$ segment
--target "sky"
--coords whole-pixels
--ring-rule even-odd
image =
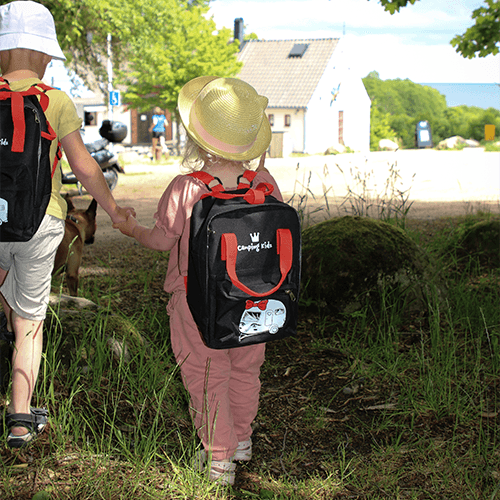
[[[243,18],[246,33],[256,33],[260,39],[271,40],[310,38],[344,38],[351,55],[352,69],[362,77],[373,71],[377,71],[382,79],[409,79],[416,83],[500,83],[500,54],[484,58],[466,59],[456,53],[450,42],[455,35],[464,33],[467,28],[473,24],[472,15],[473,10],[485,4],[480,0],[418,0],[415,4],[404,7],[393,15],[385,11],[377,0],[212,0],[211,11],[218,28],[225,27],[233,29],[235,18]]]
[[[344,38],[352,70],[362,78],[372,71],[377,71],[382,79],[409,79],[416,83],[500,83],[500,54],[483,58],[467,59],[457,54],[450,42],[455,35],[464,33],[467,28],[473,24],[471,11],[485,4],[482,0],[419,0],[413,5],[408,5],[393,15],[385,11],[377,0],[212,0],[209,15],[213,16],[218,28],[226,27],[233,30],[235,18],[243,18],[246,33],[256,33],[260,39],[273,40],[309,38]],[[45,73],[47,81],[70,92],[71,84],[61,62],[54,61]],[[83,97],[93,94],[81,90],[79,94]]]

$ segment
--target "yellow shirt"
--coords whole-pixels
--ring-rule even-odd
[[[49,104],[45,114],[56,134],[57,138],[53,140],[50,149],[50,158],[52,167],[57,149],[58,142],[67,135],[81,128],[82,120],[78,115],[75,106],[69,97],[65,92],[55,89],[47,92],[49,99]],[[64,220],[67,212],[67,204],[60,194],[62,184],[61,180],[62,172],[59,164],[55,171],[52,181],[52,191],[51,198],[46,213]],[[22,80],[10,82],[10,88],[14,91],[23,91],[29,89],[34,83],[42,83],[38,78],[30,78]]]

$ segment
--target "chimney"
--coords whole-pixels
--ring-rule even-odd
[[[243,19],[241,18],[236,18],[234,22],[234,40],[239,40],[240,44],[240,49],[241,49],[243,45],[244,33],[244,28]]]

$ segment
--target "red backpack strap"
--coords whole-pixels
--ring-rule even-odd
[[[249,204],[261,204],[265,202],[265,197],[271,195],[274,190],[274,186],[269,183],[260,183],[255,189],[250,186],[257,173],[254,171],[246,170],[239,180],[238,189],[246,189],[246,193],[230,193],[225,191],[223,186],[218,179],[203,171],[199,171],[188,174],[189,176],[201,180],[210,189],[210,193],[202,194],[201,199],[212,197],[222,199],[244,198]],[[213,185],[214,180],[217,184]]]
[[[35,84],[30,88],[33,89],[33,88],[37,90],[36,95],[40,95],[40,103],[43,110],[45,112],[48,106],[49,102],[49,98],[46,93],[46,92],[50,90],[54,90],[54,88],[47,85],[43,83],[37,83],[39,84]]]
[[[55,132],[47,119],[46,120],[48,132],[41,131],[41,136],[51,141],[57,138],[57,136]]]
[[[189,174],[187,175],[189,176],[200,180],[208,186],[215,178],[211,175],[206,172],[202,171],[196,171]]]
[[[40,104],[44,113],[45,113],[48,107],[49,103],[49,96],[45,93],[49,90],[54,90],[54,88],[47,85],[43,83],[39,83],[32,85],[29,90],[24,92],[24,95],[35,95],[39,96],[40,100]],[[51,141],[56,140],[57,135],[53,129],[48,119],[46,117],[47,128],[47,132],[42,131],[41,136]],[[57,166],[62,157],[62,152],[61,143],[58,141],[57,149],[52,167],[51,177],[53,177]]]
[[[276,292],[281,286],[289,272],[292,266],[293,260],[293,239],[290,229],[285,228],[281,228],[276,230],[276,247],[277,253],[280,257],[280,267],[281,277],[279,283],[267,292],[260,293],[256,292],[248,287],[239,280],[236,270],[236,264],[238,253],[238,242],[235,233],[223,233],[221,239],[221,260],[226,261],[226,270],[233,285],[252,297],[258,297],[260,298],[268,296]]]
[[[197,179],[203,182],[212,193],[224,192],[224,188],[221,182],[217,179],[211,175],[206,172],[202,171],[197,171],[186,175]],[[202,197],[211,196],[207,194]],[[213,184],[215,180],[216,184]]]
[[[11,148],[13,152],[24,152],[25,132],[24,101],[22,93],[12,91],[8,82],[0,76],[0,88],[3,92],[1,93],[0,98],[5,99],[11,98],[11,108],[13,124],[14,128]]]
[[[61,159],[63,154],[62,151],[61,144],[58,140],[58,143],[57,148],[53,164],[51,173],[51,177],[53,178],[56,168],[58,164]]]
[[[31,95],[40,96],[40,104],[44,113],[48,107],[49,99],[45,92],[52,89],[44,84],[38,84],[41,89],[35,84],[26,91],[16,92],[11,91],[7,81],[0,77],[0,89],[10,90],[7,97],[11,97],[11,102],[12,118],[14,127],[11,151],[16,152],[24,152],[25,134],[24,101],[24,96]],[[41,131],[41,135],[45,138],[51,141],[57,137],[53,129],[47,119],[48,132]]]
[[[11,151],[15,152],[24,152],[25,134],[24,100],[22,94],[17,92],[11,92],[11,106],[13,125],[14,126]]]
[[[2,77],[0,75],[0,89],[11,90],[9,84],[9,82]]]
[[[55,88],[45,84],[46,83],[41,82],[33,85],[33,86],[40,88],[45,92],[49,90],[55,90]]]
[[[242,176],[238,179],[239,183],[237,189],[243,189],[250,188],[254,179],[258,172],[250,170],[247,169]]]

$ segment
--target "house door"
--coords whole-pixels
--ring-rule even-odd
[[[137,143],[142,144],[147,143],[151,143],[151,135],[148,129],[151,124],[153,112],[149,111],[150,112],[138,112],[137,121]]]
[[[338,143],[344,145],[344,111],[339,111],[339,115],[338,132]]]
[[[269,156],[272,158],[283,158],[283,140],[284,132],[273,132],[269,151]]]

